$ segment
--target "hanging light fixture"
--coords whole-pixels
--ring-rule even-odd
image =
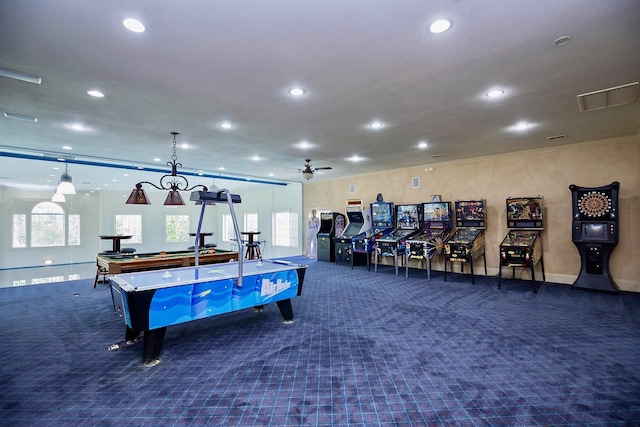
[[[51,201],[53,202],[60,203],[65,203],[66,201],[66,199],[64,195],[56,192],[52,197]]]
[[[171,173],[162,176],[158,185],[152,183],[147,181],[142,181],[137,183],[126,202],[126,204],[150,204],[148,197],[142,188],[142,184],[148,184],[159,190],[170,190],[164,203],[165,206],[170,206],[185,205],[179,191],[190,191],[196,188],[202,188],[204,192],[209,190],[203,185],[195,185],[190,187],[187,178],[177,173],[177,167],[183,165],[177,162],[176,145],[176,136],[180,134],[177,132],[170,132],[173,136],[173,148],[172,161],[165,163],[171,167]]]
[[[59,182],[59,184],[56,190],[56,193],[65,194],[76,194],[75,188],[72,182],[72,177],[68,173],[68,164],[65,163],[65,172],[62,173]]]

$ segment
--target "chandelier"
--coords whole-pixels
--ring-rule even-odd
[[[176,136],[180,134],[177,132],[170,132],[173,136],[173,153],[170,162],[165,163],[171,167],[171,173],[162,176],[158,185],[152,183],[147,181],[142,181],[136,184],[125,204],[143,204],[147,205],[151,204],[141,184],[148,184],[159,190],[168,190],[169,192],[163,205],[168,206],[185,205],[179,191],[190,191],[196,188],[202,188],[204,192],[208,191],[207,187],[203,185],[196,185],[189,187],[189,183],[186,177],[177,173],[178,166],[182,167],[182,164],[177,162],[176,145]]]

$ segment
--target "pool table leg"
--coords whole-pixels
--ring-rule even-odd
[[[291,301],[290,299],[285,299],[287,300],[281,300],[276,302],[277,305],[285,322],[289,323],[293,321],[293,313]]]

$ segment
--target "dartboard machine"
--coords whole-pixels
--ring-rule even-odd
[[[426,271],[427,279],[430,280],[431,274],[431,259],[438,255],[442,254],[444,241],[448,238],[452,228],[452,221],[451,202],[429,202],[423,204],[423,232],[406,240],[406,248],[405,277],[408,277],[409,271],[409,260],[413,259],[418,261],[422,264],[426,264]]]
[[[447,273],[447,260],[451,266],[452,272],[454,263],[459,263],[461,267],[461,273],[464,273],[464,266],[467,262],[470,266],[472,284],[475,284],[474,271],[474,261],[482,255],[484,263],[485,277],[487,274],[484,231],[486,227],[486,205],[485,200],[464,200],[466,201],[455,201],[456,221],[456,232],[444,242],[444,254],[445,258],[444,269],[444,281],[446,281]]]
[[[500,266],[498,280],[498,288],[501,289],[502,267],[512,267],[512,277],[515,277],[515,267],[521,267],[529,268],[531,273],[533,293],[537,293],[535,274],[535,266],[540,263],[543,282],[546,281],[542,251],[542,243],[540,234],[544,227],[543,218],[543,200],[542,196],[530,197],[506,198],[506,212],[508,232],[500,245]]]
[[[326,212],[320,214],[320,227],[317,236],[317,257],[318,261],[335,262],[335,248],[334,237],[343,233],[345,226],[345,218],[343,214],[334,212]]]
[[[611,253],[619,241],[618,218],[618,202],[619,182],[614,182],[606,186],[590,188],[571,185],[573,216],[572,227],[572,239],[581,256],[581,269],[578,277],[573,284],[573,288],[612,293],[616,293],[620,290],[610,275],[609,262]]]

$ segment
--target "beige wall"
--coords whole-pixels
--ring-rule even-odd
[[[547,282],[572,284],[580,270],[580,256],[571,239],[572,210],[570,184],[588,187],[608,185],[614,181],[620,181],[619,204],[620,240],[611,257],[610,268],[613,277],[621,290],[640,292],[640,136],[630,138],[599,141],[556,148],[536,150],[454,162],[431,164],[370,174],[326,182],[308,182],[303,187],[303,212],[313,209],[329,209],[344,213],[346,200],[350,198],[361,198],[367,206],[374,201],[377,193],[382,193],[385,200],[398,204],[428,201],[432,194],[440,194],[443,201],[486,199],[487,205],[486,254],[489,275],[498,275],[499,244],[506,234],[505,201],[507,197],[522,197],[539,195],[544,196],[545,229],[542,233],[543,253]],[[516,270],[516,277],[530,278],[529,272],[521,268]],[[420,177],[420,188],[412,188],[412,177]],[[443,270],[442,260],[434,261],[434,269]],[[348,193],[352,183],[355,187],[355,193]],[[481,260],[476,270],[481,270]]]

